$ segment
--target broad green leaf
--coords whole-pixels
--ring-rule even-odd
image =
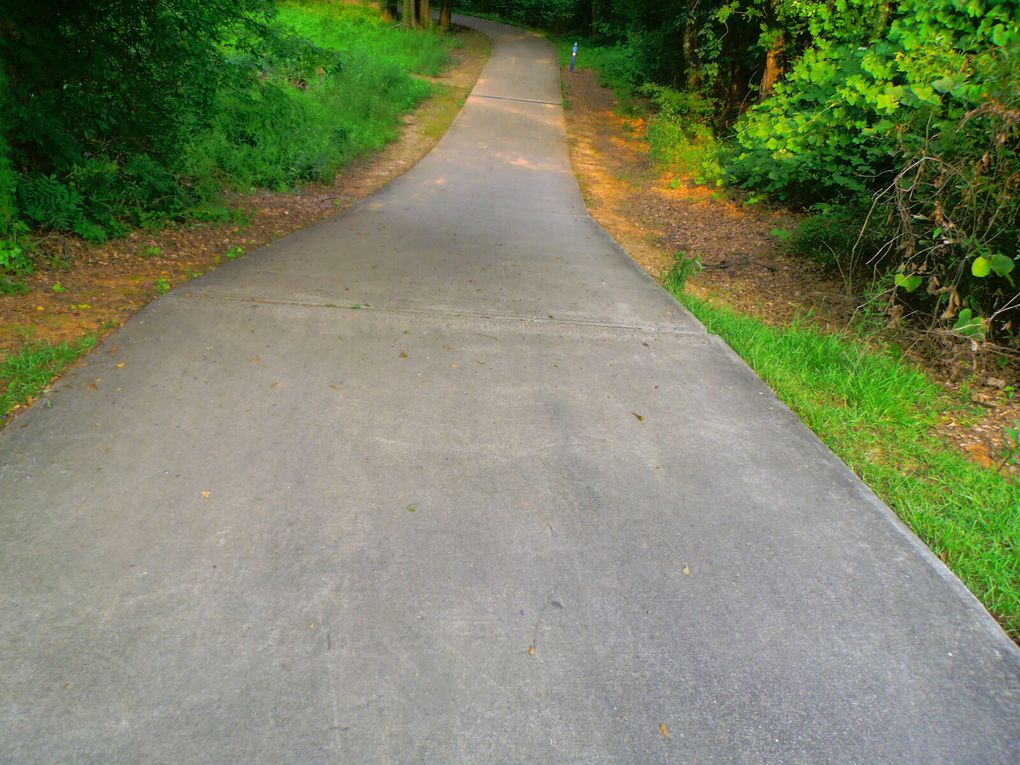
[[[986,258],[982,256],[975,259],[972,264],[971,269],[972,275],[979,278],[987,277],[991,272],[991,262]]]
[[[941,93],[946,93],[951,91],[962,83],[952,75],[948,75],[931,83],[933,89]]]
[[[1002,24],[998,24],[993,28],[991,38],[993,43],[998,46],[1003,47],[1015,42],[1018,35],[1017,31],[1013,30]]]
[[[963,309],[959,314],[953,329],[968,337],[982,341],[985,337],[985,321],[982,317],[973,315],[971,309]]]
[[[919,287],[922,282],[922,276],[914,274],[908,276],[901,273],[897,273],[894,278],[894,282],[896,286],[901,288],[908,293],[915,291]]]
[[[1013,260],[1001,253],[997,253],[992,255],[989,261],[991,270],[1000,276],[1006,276],[1014,270],[1015,264]]]

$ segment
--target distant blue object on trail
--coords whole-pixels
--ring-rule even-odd
[[[578,42],[575,42],[573,45],[570,66],[570,71],[572,75],[574,73],[576,58],[578,50]]]

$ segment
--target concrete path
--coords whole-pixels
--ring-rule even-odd
[[[0,438],[0,763],[1011,763],[1020,761],[1020,663],[1017,651],[977,602],[733,354],[634,266],[587,215],[568,162],[554,50],[528,33],[472,20],[496,40],[491,60],[461,115],[434,152],[404,177],[350,211],[252,254],[153,303]]]

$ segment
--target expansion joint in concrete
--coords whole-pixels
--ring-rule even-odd
[[[482,94],[476,94],[472,93],[467,97],[470,99],[476,98],[483,99],[507,101],[527,103],[555,106],[562,106],[562,102],[512,97],[506,96],[501,96]]]
[[[597,319],[583,319],[570,317],[513,315],[484,312],[399,306],[385,306],[356,303],[337,303],[306,300],[285,300],[247,295],[212,294],[196,292],[172,296],[187,300],[201,300],[341,311],[351,315],[359,314],[381,318],[402,318],[417,324],[430,324],[439,327],[457,328],[465,326],[516,335],[529,334],[549,336],[554,335],[584,338],[636,336],[701,344],[712,342],[712,337],[703,330],[693,331],[668,324],[611,322]]]

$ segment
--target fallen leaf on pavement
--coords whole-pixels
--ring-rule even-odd
[[[211,491],[202,491],[201,494],[204,500],[205,499],[209,499],[211,495]]]
[[[671,738],[670,734],[667,727],[665,723],[660,723],[660,731],[665,738]]]
[[[690,571],[689,566],[685,565],[682,570],[683,575],[690,575]]]
[[[535,653],[535,644],[533,640],[532,642],[529,646],[528,653],[533,656]]]
[[[639,422],[643,422],[646,418],[644,416],[636,412],[631,411],[633,412],[630,413],[637,418]]]

